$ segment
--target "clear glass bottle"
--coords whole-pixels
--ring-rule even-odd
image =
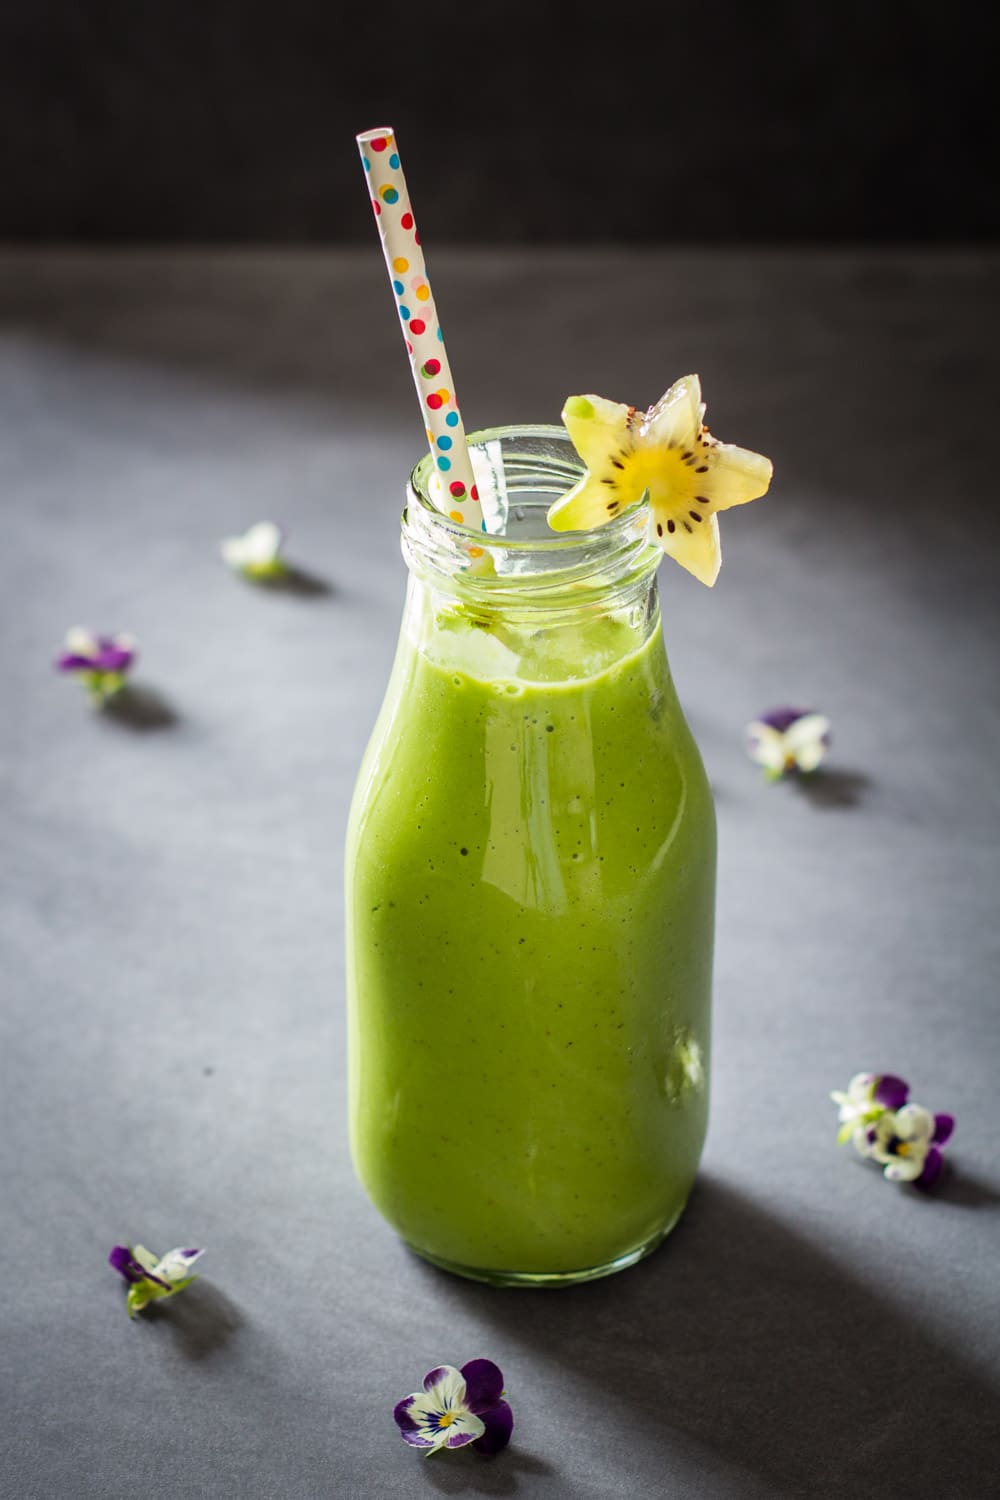
[[[448,1270],[500,1284],[556,1284],[588,1279],[628,1266],[655,1247],[679,1219],[694,1179],[706,1129],[716,822],[702,762],[676,699],[663,643],[655,573],[661,553],[646,540],[647,510],[639,505],[596,532],[554,535],[545,524],[546,507],[578,479],[581,466],[562,428],[508,428],[472,436],[483,489],[507,515],[502,534],[478,538],[437,511],[429,500],[430,458],[413,471],[403,521],[403,546],[410,578],[397,656],[383,707],[360,772],[347,839],[347,904],[351,1138],[356,1170],[375,1206],[414,1251]],[[470,544],[479,541],[486,558],[469,566]]]

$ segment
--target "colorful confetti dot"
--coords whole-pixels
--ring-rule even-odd
[[[394,279],[392,283],[393,289],[397,295],[402,295],[405,290],[404,284],[397,279]]]
[[[382,152],[386,149],[388,142],[386,138],[382,137],[374,138],[370,143],[372,149],[376,152]]]
[[[447,404],[451,398],[450,392],[445,388],[440,388],[436,394],[437,394],[440,399],[440,404],[443,405]]]
[[[419,233],[414,232],[414,240],[417,245],[421,244]]]
[[[399,310],[401,318],[405,321],[409,320],[411,315],[409,309],[404,305],[400,305]]]
[[[429,395],[426,399],[428,407],[433,410],[438,410],[443,404],[440,395],[436,392]]]
[[[362,156],[364,170],[367,172],[371,172],[371,164],[369,160],[366,156]]]
[[[478,502],[479,500],[478,490],[476,484],[473,484],[470,491],[471,497],[474,501]],[[485,528],[485,522],[484,524],[484,530]]]
[[[456,480],[449,485],[449,492],[455,498],[460,500],[466,495],[466,488],[463,482]]]
[[[400,159],[397,153],[393,152],[388,159],[389,166],[393,169],[398,169],[400,165]]]
[[[412,325],[412,330],[414,334],[419,336],[425,332],[426,328],[426,323],[421,319],[414,319]]]
[[[431,358],[424,363],[421,368],[421,375],[425,378],[430,378],[439,373],[441,368],[440,362],[435,358]]]
[[[405,273],[409,268],[409,261],[403,257],[395,257],[392,263],[393,270],[398,273]]]
[[[437,446],[443,451],[447,451],[451,449],[453,445],[453,441],[451,437],[446,435],[443,435],[437,439]]]
[[[437,467],[443,472],[447,472],[451,467],[451,460],[441,455],[437,460]]]
[[[437,337],[439,341],[443,342],[443,332],[440,325],[437,330]]]
[[[447,414],[445,420],[447,426],[454,427],[458,425],[459,421],[459,416],[456,411],[452,411]]]
[[[462,513],[456,510],[452,510],[449,514],[450,518],[458,523],[462,523],[464,519]]]
[[[402,228],[409,230],[413,228],[414,221],[412,213],[407,212],[402,215],[400,222]]]
[[[430,290],[426,283],[417,288],[416,293],[417,300],[426,301],[430,298]]]
[[[377,200],[373,199],[372,202],[372,206],[375,214],[379,215],[381,211],[381,207]]]
[[[396,188],[388,184],[383,186],[379,190],[379,194],[384,202],[391,205],[398,201],[399,194]]]
[[[475,546],[468,548],[468,554],[470,558],[477,559],[484,555],[484,549]],[[483,528],[485,531],[485,524]]]

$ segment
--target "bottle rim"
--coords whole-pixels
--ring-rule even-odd
[[[478,532],[437,509],[429,490],[435,472],[433,455],[426,453],[412,470],[406,489],[407,504],[402,516],[403,554],[410,569],[449,579],[457,589],[499,602],[502,595],[538,596],[573,589],[576,599],[588,584],[595,594],[648,580],[663,555],[649,540],[649,506],[645,496],[597,529],[529,537]],[[505,491],[512,500],[516,495],[551,496],[553,500],[566,493],[586,472],[564,426],[525,424],[482,429],[467,435],[470,449],[484,454],[488,445],[502,444]],[[493,568],[476,566],[481,554],[490,557]]]

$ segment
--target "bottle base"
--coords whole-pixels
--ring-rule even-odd
[[[606,1263],[581,1269],[558,1272],[537,1272],[473,1267],[452,1262],[409,1242],[404,1242],[414,1254],[440,1269],[464,1278],[499,1287],[542,1288],[560,1288],[584,1283],[612,1275],[629,1268],[653,1253],[676,1226],[682,1215],[686,1204],[682,1204],[668,1224],[636,1248]]]

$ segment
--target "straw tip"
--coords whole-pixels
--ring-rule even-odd
[[[394,132],[391,126],[378,126],[360,133],[356,135],[356,142],[361,146],[382,140],[388,143],[393,138]]]

